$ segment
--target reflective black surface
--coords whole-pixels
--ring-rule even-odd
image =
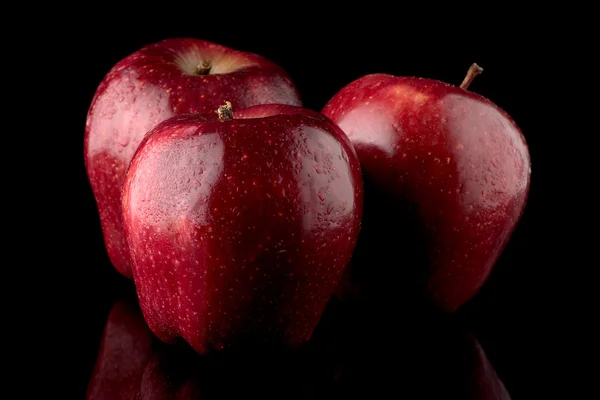
[[[158,341],[146,327],[133,293],[127,291],[124,297],[113,305],[106,321],[94,368],[87,390],[88,399],[214,399],[248,397],[253,398],[294,399],[431,398],[489,400],[510,399],[509,394],[476,338],[448,317],[413,306],[398,315],[383,307],[376,310],[356,297],[333,298],[314,336],[305,346],[296,350],[282,349],[229,351],[200,356],[185,344],[167,345]]]

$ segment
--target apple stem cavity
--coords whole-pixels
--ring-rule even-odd
[[[206,75],[210,73],[211,68],[211,64],[209,61],[205,60],[204,61],[196,66],[195,73],[197,75]]]
[[[470,67],[464,79],[460,85],[460,88],[466,90],[477,75],[481,74],[483,72],[483,68],[481,68],[478,64],[474,63],[470,66]]]
[[[233,119],[233,112],[231,102],[225,100],[225,104],[220,106],[217,110],[219,120],[222,121],[228,121]]]

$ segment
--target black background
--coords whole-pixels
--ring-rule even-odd
[[[571,79],[561,79],[573,65],[565,61],[576,59],[578,50],[569,45],[566,26],[511,12],[502,17],[488,11],[475,18],[464,16],[436,20],[428,14],[387,10],[375,4],[367,11],[348,16],[345,9],[324,13],[319,8],[305,12],[293,7],[274,16],[257,17],[233,6],[226,17],[213,10],[200,13],[196,21],[156,17],[145,19],[98,13],[98,19],[81,19],[57,31],[49,52],[54,60],[62,58],[69,67],[60,67],[60,77],[47,88],[60,93],[60,135],[55,142],[51,165],[58,167],[44,194],[56,200],[48,236],[50,262],[40,267],[49,276],[49,301],[40,303],[44,314],[49,316],[58,341],[48,347],[58,352],[48,360],[67,360],[52,383],[63,398],[82,398],[89,379],[107,313],[114,302],[132,287],[112,268],[104,248],[97,212],[83,163],[83,136],[86,114],[97,85],[116,62],[145,45],[169,37],[195,37],[263,55],[286,69],[299,89],[306,107],[318,110],[344,85],[366,74],[375,72],[426,77],[459,84],[471,62],[477,62],[486,70],[469,88],[493,101],[510,114],[524,133],[532,159],[532,180],[529,200],[523,217],[489,279],[479,293],[452,317],[477,337],[514,399],[540,398],[549,393],[563,393],[574,399],[586,380],[584,368],[575,358],[588,351],[584,341],[585,331],[579,321],[590,319],[593,314],[586,314],[579,296],[589,294],[578,285],[586,279],[586,262],[578,252],[586,246],[573,222],[575,209],[584,209],[590,200],[571,202],[585,179],[569,170],[586,168],[568,137],[576,132],[566,131],[557,121],[571,101],[558,91],[577,84]],[[490,20],[492,13],[500,22]]]

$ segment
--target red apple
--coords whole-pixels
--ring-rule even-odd
[[[136,302],[127,300],[123,300],[115,304],[110,312],[105,325],[99,352],[88,388],[86,399],[93,400],[135,399],[139,391],[144,371],[153,354],[153,343],[154,337],[147,327]]]
[[[486,98],[466,90],[470,81],[479,70],[474,64],[461,88],[431,79],[376,74],[363,77],[351,83],[338,92],[323,109],[323,113],[340,126],[353,143],[360,160],[365,182],[365,214],[362,232],[356,251],[356,262],[367,280],[383,280],[397,291],[401,287],[419,286],[436,305],[447,311],[454,311],[474,295],[483,284],[523,213],[530,184],[530,158],[524,137],[514,121],[502,110]],[[393,258],[397,265],[386,271],[377,271],[375,265],[387,265]]]
[[[227,98],[240,108],[259,104],[276,103],[294,105],[302,105],[298,93],[290,78],[280,67],[258,55],[237,51],[212,43],[195,39],[169,39],[145,47],[117,63],[100,84],[97,90],[88,113],[85,132],[85,161],[87,172],[97,204],[106,247],[110,258],[117,270],[127,277],[131,277],[131,267],[122,228],[121,195],[125,174],[131,158],[146,133],[157,124],[174,115],[185,113],[210,113]]]
[[[180,336],[200,353],[249,342],[296,346],[309,338],[351,255],[358,235],[362,210],[362,181],[358,159],[348,139],[338,127],[321,114],[297,107],[277,105],[264,105],[241,110],[231,119],[231,108],[222,107],[219,115],[187,115],[172,118],[156,127],[141,144],[131,163],[124,186],[123,201],[124,226],[131,254],[133,274],[142,311],[149,326],[160,339],[169,342]]]

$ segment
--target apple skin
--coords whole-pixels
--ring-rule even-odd
[[[136,302],[130,299],[125,299],[116,303],[111,310],[106,321],[99,352],[87,390],[86,399],[91,400],[135,399],[141,385],[144,369],[153,356],[154,337],[145,324],[143,317]]]
[[[298,92],[290,78],[284,70],[261,56],[238,51],[210,42],[194,39],[183,38],[166,40],[146,46],[117,63],[100,83],[90,106],[86,123],[84,143],[85,166],[97,204],[105,243],[111,262],[120,273],[131,278],[131,268],[122,225],[121,197],[126,171],[133,155],[145,134],[159,123],[174,115],[185,113],[212,113],[226,98],[240,108],[259,104],[276,103],[300,106],[301,102]],[[204,60],[211,61],[212,67],[209,74],[195,75],[194,68]]]
[[[124,226],[131,256],[133,275],[142,311],[151,330],[163,341],[170,342],[181,336],[199,353],[247,344],[271,346],[279,343],[294,347],[309,339],[352,254],[358,235],[362,212],[362,179],[358,159],[348,139],[339,128],[320,113],[292,106],[262,105],[235,112],[233,121],[218,121],[215,114],[175,116],[156,127],[143,141],[131,163],[124,186],[123,201]]]
[[[378,278],[392,283],[397,293],[401,287],[410,291],[413,287],[441,309],[452,312],[472,297],[483,284],[513,231],[524,210],[530,185],[530,159],[525,139],[514,121],[500,108],[482,96],[452,85],[430,79],[374,74],[362,77],[343,88],[327,103],[322,112],[342,128],[353,144],[360,160],[365,186],[365,206],[363,226],[353,263],[367,283],[378,287]],[[393,268],[383,271],[375,270],[375,265],[389,265],[389,260],[397,260]]]

